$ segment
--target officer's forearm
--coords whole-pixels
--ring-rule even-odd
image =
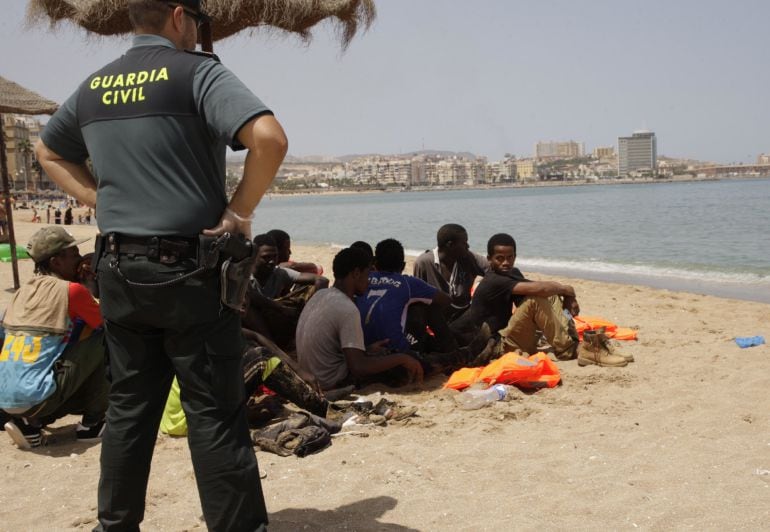
[[[254,119],[241,128],[238,134],[238,139],[249,151],[246,158],[243,177],[230,201],[229,208],[237,214],[244,217],[249,217],[271,184],[283,160],[288,148],[288,142],[282,128],[272,115],[263,115]]]
[[[86,164],[73,163],[64,159],[48,148],[41,140],[35,146],[36,155],[41,166],[52,180],[68,194],[74,197],[79,201],[90,207],[96,207],[96,181]]]

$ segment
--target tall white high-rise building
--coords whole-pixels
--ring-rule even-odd
[[[618,175],[623,176],[635,171],[646,171],[655,172],[657,161],[657,150],[655,133],[650,131],[636,131],[629,137],[618,137]]]

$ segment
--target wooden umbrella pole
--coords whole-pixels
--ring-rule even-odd
[[[0,114],[0,173],[2,174],[3,196],[7,219],[7,227],[9,238],[9,242],[12,265],[14,289],[18,290],[20,286],[18,266],[18,260],[16,252],[16,245],[14,228],[13,223],[13,215],[10,197],[10,192],[7,163],[6,147],[3,123],[3,118]]]

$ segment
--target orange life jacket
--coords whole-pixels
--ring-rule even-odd
[[[573,317],[575,323],[579,338],[582,342],[583,334],[586,330],[595,330],[604,327],[606,336],[616,340],[637,340],[637,331],[632,329],[619,327],[614,323],[603,318],[592,316],[581,316]]]
[[[560,373],[557,365],[544,353],[537,353],[529,357],[522,357],[515,353],[506,353],[483,368],[463,368],[453,373],[444,387],[453,389],[462,390],[477,382],[484,382],[489,385],[498,384],[509,384],[524,388],[532,388],[555,387],[560,381]]]

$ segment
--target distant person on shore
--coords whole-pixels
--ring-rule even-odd
[[[510,234],[500,233],[489,238],[487,249],[490,271],[477,287],[469,310],[450,325],[457,334],[468,334],[485,323],[499,335],[499,341],[486,352],[474,365],[483,365],[506,352],[519,350],[532,355],[538,351],[538,331],[542,331],[558,359],[565,360],[577,357],[579,365],[594,365],[616,367],[623,367],[634,358],[614,352],[604,336],[586,337],[586,342],[579,344],[576,330],[571,317],[579,315],[580,309],[574,288],[554,281],[533,281],[526,279],[520,270],[514,266],[517,255],[515,240]]]
[[[51,224],[51,206],[49,203],[46,208],[46,224]]]
[[[345,248],[336,255],[333,262],[334,283],[332,287],[318,291],[305,307],[300,317],[297,329],[297,351],[299,364],[302,369],[314,375],[323,389],[328,390],[351,384],[365,382],[394,377],[402,380],[421,381],[423,377],[423,367],[415,358],[404,353],[384,354],[383,345],[365,346],[360,313],[353,301],[355,295],[361,296],[366,293],[369,283],[370,259],[363,250],[352,248]]]
[[[72,225],[73,223],[73,216],[72,207],[68,206],[66,210],[65,209],[64,220],[64,225]]]
[[[92,213],[92,209],[89,207],[87,210],[85,217],[85,222],[87,225],[91,225]]]
[[[0,407],[14,418],[5,425],[6,432],[20,449],[28,449],[42,445],[42,427],[68,414],[83,414],[82,419],[75,432],[78,441],[94,441],[99,439],[105,424],[108,387],[104,365],[105,356],[103,322],[99,307],[85,286],[79,283],[77,269],[81,259],[77,245],[81,242],[60,227],[49,226],[41,229],[32,236],[27,248],[35,263],[35,275],[15,293],[3,318],[4,343],[0,360]]]
[[[451,303],[446,312],[446,316],[449,321],[455,319],[468,309],[471,299],[471,290],[476,276],[483,276],[489,267],[487,260],[483,257],[470,251],[467,231],[461,226],[457,224],[445,224],[437,231],[437,247],[422,254],[415,260],[413,272],[414,276],[441,290],[450,296]]]
[[[290,235],[284,231],[279,229],[272,229],[266,233],[273,238],[276,244],[278,253],[277,262],[278,267],[293,270],[299,272],[319,275],[323,275],[323,267],[313,263],[297,262],[291,261],[291,242]]]
[[[33,206],[32,209],[32,217],[30,221],[33,223],[38,223],[41,221],[37,208]]]
[[[252,240],[257,252],[257,260],[248,293],[248,304],[246,314],[241,320],[244,327],[264,335],[285,350],[292,350],[294,345],[297,321],[306,302],[318,289],[328,287],[329,281],[324,277],[309,273],[302,273],[285,268],[276,267],[278,252],[274,239],[268,234],[259,234]],[[301,288],[288,295],[292,286],[298,286]]]
[[[436,330],[433,336],[428,334],[425,329],[410,332],[406,329],[408,313],[413,306],[423,305],[443,307],[450,303],[450,298],[446,293],[414,277],[401,274],[405,266],[404,247],[396,239],[387,239],[378,243],[375,249],[375,260],[376,270],[369,273],[369,287],[365,295],[356,298],[356,304],[360,312],[366,345],[386,341],[386,348],[391,351],[411,354],[424,363],[424,371],[441,371],[458,369],[471,362],[486,346],[490,336],[488,329],[466,347],[459,348],[453,343],[446,349],[447,342],[438,337]],[[452,335],[445,322],[441,334]]]
[[[54,223],[59,226],[62,222],[62,213],[59,207],[57,207],[54,212]]]

